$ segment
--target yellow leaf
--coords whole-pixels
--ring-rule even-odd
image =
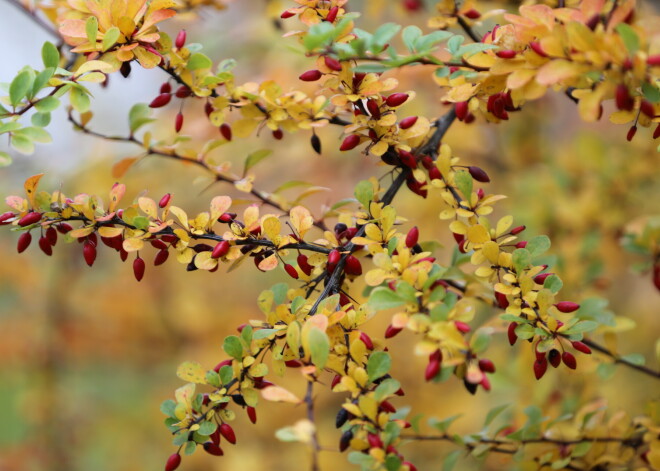
[[[153,219],[158,219],[158,213],[157,206],[154,200],[146,197],[139,197],[138,200],[138,204],[141,210]]]
[[[482,249],[482,253],[491,264],[496,264],[498,260],[499,256],[499,246],[496,242],[492,241],[488,241],[483,245]]]
[[[277,267],[279,261],[277,255],[273,254],[261,261],[258,266],[259,269],[264,271],[268,271],[272,270]]]
[[[200,364],[195,362],[183,362],[178,368],[176,373],[178,377],[184,381],[201,384],[206,384],[205,376],[206,372]]]
[[[552,85],[567,79],[575,77],[581,73],[581,67],[575,63],[565,60],[554,60],[549,62],[540,68],[537,74],[536,79],[537,82],[543,85]]]
[[[142,239],[132,238],[128,238],[130,239],[125,239],[123,242],[123,247],[126,252],[131,252],[138,251],[142,249],[144,245],[144,241]]]
[[[207,270],[211,270],[218,265],[218,260],[211,257],[212,253],[211,251],[205,251],[198,254],[195,258],[195,265],[198,269]]]
[[[40,180],[44,175],[43,172],[42,174],[38,174],[30,177],[25,181],[24,186],[31,209],[37,207],[36,200],[36,192],[38,184]]]
[[[264,218],[261,223],[262,229],[262,233],[264,233],[269,240],[274,241],[279,240],[281,228],[281,223],[276,216],[269,215]]]
[[[262,397],[266,400],[273,402],[282,402],[289,403],[298,404],[302,402],[299,398],[289,391],[279,386],[270,386],[261,390]]]
[[[73,238],[81,238],[86,236],[94,232],[94,227],[92,226],[86,226],[88,227],[84,227],[70,231],[68,235]]]
[[[210,217],[212,222],[214,222],[224,213],[230,208],[232,203],[232,199],[228,196],[217,196],[212,199],[210,206]]]
[[[635,111],[620,110],[611,114],[609,117],[610,122],[617,124],[625,124],[632,121],[636,115]]]
[[[138,159],[130,156],[129,158],[125,158],[113,165],[112,170],[112,174],[113,178],[122,178],[126,172]]]
[[[180,403],[186,405],[190,409],[191,407],[193,398],[194,398],[196,386],[194,383],[187,383],[187,384],[179,388],[175,391],[175,399]]]
[[[75,76],[79,76],[87,72],[94,71],[98,71],[102,72],[109,73],[113,71],[113,67],[106,62],[99,60],[92,60],[84,63],[79,67],[75,73]]]
[[[289,214],[291,223],[296,231],[297,231],[299,236],[302,238],[306,233],[313,225],[313,218],[310,213],[308,209],[302,206],[296,206],[291,209]]]
[[[115,237],[123,233],[124,229],[124,227],[109,227],[106,226],[99,228],[98,232],[99,236],[109,238]]]
[[[467,228],[467,237],[468,241],[474,244],[482,244],[490,240],[490,237],[485,227],[481,225],[475,225]]]

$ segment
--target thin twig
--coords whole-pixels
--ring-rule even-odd
[[[312,456],[311,471],[319,471],[319,453],[321,450],[318,439],[318,435],[316,429],[314,409],[313,387],[314,383],[313,381],[308,381],[306,394],[304,401],[307,407],[307,418],[314,426],[311,438],[312,440]]]

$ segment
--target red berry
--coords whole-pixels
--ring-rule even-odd
[[[441,362],[438,360],[430,360],[425,370],[425,381],[429,381],[436,377],[440,370]]]
[[[648,101],[646,100],[642,100],[640,107],[641,112],[650,118],[654,118],[655,116],[655,112],[654,105]]]
[[[471,328],[469,325],[463,322],[459,321],[454,321],[454,323],[456,327],[459,331],[463,333],[467,333],[470,332]]]
[[[456,116],[460,121],[464,121],[467,116],[469,112],[468,106],[468,102],[467,101],[463,101],[461,102],[457,102],[455,105],[455,110]]]
[[[161,208],[165,208],[169,203],[171,198],[171,194],[170,193],[166,193],[160,200],[159,203],[159,207]]]
[[[284,264],[284,268],[288,275],[292,277],[294,279],[298,279],[299,275],[296,269],[296,268],[289,264]]]
[[[342,70],[342,65],[337,59],[327,56],[324,57],[324,62],[326,66],[327,67],[331,70],[339,72],[343,71]]]
[[[481,17],[481,15],[478,11],[474,9],[471,9],[464,13],[464,16],[470,19],[477,19]]]
[[[388,413],[396,413],[396,409],[389,401],[385,400],[380,403],[380,409]]]
[[[353,255],[349,255],[346,260],[345,269],[346,274],[356,276],[360,276],[362,273],[362,268],[360,260]]]
[[[171,94],[167,93],[162,93],[152,100],[152,101],[149,105],[149,107],[154,108],[159,108],[165,106],[170,102],[171,98]]]
[[[474,166],[470,166],[469,165],[468,170],[473,179],[479,182],[486,183],[490,182],[490,181],[489,177],[485,171],[479,167]]]
[[[570,368],[571,369],[576,369],[576,360],[574,355],[569,352],[564,352],[562,355],[562,360],[566,366]]]
[[[190,89],[186,86],[182,85],[176,89],[175,95],[177,98],[181,98],[181,99],[189,97],[192,93]]]
[[[86,262],[91,268],[95,260],[97,252],[96,247],[89,239],[83,243],[83,255]]]
[[[13,212],[9,211],[11,212],[2,213],[4,214],[0,215],[0,224],[2,224],[6,221],[14,217],[15,216]]]
[[[561,362],[561,356],[558,350],[557,350],[553,348],[549,351],[548,356],[549,363],[554,367],[552,368],[557,368]]]
[[[411,116],[405,118],[399,122],[399,127],[404,130],[414,126],[418,119],[418,116]]]
[[[359,339],[364,343],[368,350],[373,350],[374,346],[372,341],[370,337],[365,332],[361,332],[360,335]]]
[[[328,259],[327,263],[328,267],[328,271],[332,271],[341,258],[341,254],[340,253],[337,249],[333,249],[328,255]]]
[[[219,445],[221,440],[221,436],[218,427],[209,437],[212,443],[216,444],[214,445]],[[206,403],[206,401],[210,402],[209,396],[205,394],[204,399]],[[206,405],[208,404],[203,404]]]
[[[412,169],[418,168],[417,167],[417,158],[411,153],[407,151],[403,150],[399,150],[398,153],[399,153],[399,157],[402,163],[406,166]]]
[[[647,63],[648,65],[653,67],[658,66],[660,66],[660,55],[652,55],[654,56],[649,56],[647,59]]]
[[[219,429],[220,433],[228,442],[232,444],[236,444],[236,439],[235,434],[233,429],[229,424],[225,423],[224,423],[220,425]]]
[[[572,346],[577,350],[585,354],[591,354],[592,352],[590,348],[584,343],[579,341],[572,341]]]
[[[510,231],[511,235],[516,235],[522,232],[526,229],[526,227],[525,225],[521,225],[514,228]]]
[[[346,151],[354,149],[354,148],[360,144],[360,136],[355,134],[354,134],[347,136],[343,141],[340,147],[340,151]]]
[[[434,166],[429,170],[429,178],[432,180],[437,180],[442,179],[442,174],[438,168]]]
[[[377,434],[369,433],[367,436],[367,440],[369,444],[370,448],[383,448],[383,443],[381,439]]]
[[[329,11],[325,19],[325,21],[332,23],[334,22],[337,16],[339,8],[338,6],[333,6]]]
[[[18,253],[21,253],[25,251],[29,246],[32,240],[32,236],[29,232],[25,232],[19,236],[17,244],[17,249]]]
[[[272,132],[272,136],[277,140],[281,140],[283,137],[283,131],[279,128],[273,131]]]
[[[169,82],[166,82],[162,84],[160,88],[160,94],[167,94],[171,93],[171,86]]]
[[[389,325],[386,330],[385,333],[385,338],[387,339],[391,338],[395,336],[403,330],[402,328],[398,328],[391,325]]]
[[[175,453],[170,456],[167,461],[165,467],[165,471],[175,471],[179,466],[181,462],[181,456],[177,453]]]
[[[381,118],[381,114],[378,103],[374,100],[373,99],[369,99],[368,101],[367,99],[367,108],[372,118],[376,119],[374,120],[378,120]]]
[[[231,141],[232,139],[232,132],[231,127],[228,123],[223,123],[219,128],[219,130],[221,134],[227,141]]]
[[[180,112],[178,112],[175,118],[175,132],[177,133],[181,131],[183,125],[184,119],[184,115]]]
[[[314,69],[307,71],[300,75],[299,78],[300,80],[308,82],[311,82],[319,80],[322,76],[323,75],[321,71]]]
[[[224,453],[220,447],[212,442],[207,442],[203,444],[203,446],[204,450],[208,453],[214,456],[223,456]]]
[[[515,330],[518,324],[515,322],[511,322],[508,327],[507,333],[509,342],[512,347],[516,342],[518,337],[515,331]]]
[[[257,419],[256,410],[254,407],[248,406],[247,408],[247,412],[249,420],[254,424],[256,424]]]
[[[51,226],[46,231],[45,235],[48,241],[51,246],[55,246],[57,242],[57,238],[58,238],[56,229],[55,228]]]
[[[478,365],[481,371],[487,373],[494,373],[496,370],[494,363],[491,360],[487,359],[483,359],[479,360]]]
[[[19,226],[23,227],[34,224],[35,223],[41,220],[42,214],[37,212],[29,212],[21,218],[18,222]]]
[[[214,367],[214,371],[217,372],[224,366],[231,366],[232,363],[232,359],[225,359],[219,363]]]
[[[134,261],[133,263],[133,267],[134,275],[137,281],[139,282],[143,278],[145,270],[145,263],[143,259],[138,256]]]
[[[422,0],[403,0],[403,4],[406,9],[410,11],[417,11],[423,8],[423,4]]]
[[[279,16],[281,17],[279,18],[286,19],[290,18],[296,15],[295,13],[288,10],[286,10]]]
[[[417,244],[419,236],[419,230],[417,226],[414,226],[414,227],[410,229],[406,237],[405,242],[406,247],[411,248],[415,246]]]
[[[401,105],[406,102],[409,97],[409,95],[405,93],[395,93],[389,96],[388,96],[386,100],[386,104],[390,107],[397,107]]]
[[[187,35],[186,31],[184,29],[180,30],[176,37],[175,41],[175,45],[178,49],[182,48],[185,44]]]
[[[637,126],[635,125],[633,125],[629,130],[626,137],[627,141],[632,141],[637,131]]]
[[[308,276],[310,275],[313,269],[313,265],[312,267],[308,262],[308,260],[307,256],[303,254],[299,254],[297,258],[297,262],[299,267],[302,271],[304,273]]]
[[[580,305],[576,303],[567,301],[563,301],[556,304],[555,305],[560,312],[565,313],[570,313],[575,311],[579,309]]]
[[[631,96],[626,85],[620,84],[616,87],[615,98],[616,107],[620,110],[625,110],[632,111],[634,107],[634,100]]]
[[[526,241],[521,241],[517,243],[516,243],[515,247],[518,248],[525,248],[527,246],[528,242]]]
[[[157,253],[155,258],[154,259],[154,266],[158,266],[164,264],[167,260],[169,256],[169,253],[167,249],[162,249]]]
[[[655,130],[653,134],[653,139],[658,139],[656,138],[660,137],[660,125],[659,123]]]
[[[497,52],[496,51],[496,55],[501,58],[506,59],[510,59],[514,58],[517,54],[516,51],[512,50],[501,50]]]
[[[221,258],[227,254],[230,248],[230,245],[228,241],[223,240],[216,245],[212,252],[212,253],[211,257],[215,259]]]
[[[534,282],[540,285],[543,285],[545,281],[549,276],[553,275],[553,273],[543,273],[534,277]]]
[[[536,360],[534,363],[533,367],[535,376],[537,380],[540,380],[546,372],[548,363],[546,359],[544,358],[541,360]]]
[[[44,236],[41,236],[38,242],[40,248],[46,255],[51,256],[52,254],[52,247],[48,239]]]

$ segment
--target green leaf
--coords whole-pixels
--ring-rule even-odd
[[[328,22],[321,22],[312,26],[303,40],[303,44],[306,50],[310,52],[314,50],[331,39],[334,32],[334,26]]]
[[[247,174],[248,170],[254,166],[258,163],[272,154],[272,150],[262,149],[249,154],[245,161],[243,175]]]
[[[477,43],[471,43],[469,44],[463,45],[457,50],[455,55],[468,58],[480,52],[488,50],[496,49],[499,47],[491,44]]]
[[[117,41],[120,37],[121,33],[118,27],[114,26],[106,31],[103,38],[102,43],[102,51],[104,52],[111,48]]]
[[[381,63],[374,63],[370,64],[362,64],[353,68],[354,72],[365,73],[381,73],[386,71],[390,68],[386,65]]]
[[[192,441],[187,441],[183,449],[183,453],[186,455],[191,455],[195,452],[197,444],[196,442]]]
[[[371,469],[375,462],[375,458],[371,455],[356,451],[354,451],[349,453],[348,457],[348,461],[353,464],[356,464],[361,466],[363,470],[366,469]]]
[[[0,168],[8,166],[12,163],[12,159],[10,155],[6,152],[0,151]]]
[[[438,43],[445,40],[453,35],[453,33],[446,31],[438,30],[426,35],[419,38],[415,41],[415,47],[420,51],[424,51],[428,50]]]
[[[57,68],[59,64],[60,56],[59,52],[56,46],[50,42],[45,42],[42,47],[41,54],[43,63],[46,68]]]
[[[387,471],[397,471],[401,468],[402,462],[400,458],[396,455],[392,454],[388,454],[385,460],[385,467]]]
[[[230,356],[238,360],[242,359],[243,348],[240,339],[236,336],[229,336],[225,338],[223,345],[223,350]]]
[[[53,75],[54,71],[54,68],[47,68],[36,75],[32,86],[32,90],[30,91],[29,96],[31,98],[37,95],[37,93],[43,89],[47,84],[50,79]]]
[[[212,67],[213,63],[209,57],[201,53],[194,53],[190,58],[187,65],[187,70],[194,70],[207,69]]]
[[[277,329],[260,329],[253,333],[253,339],[256,340],[266,338],[280,331]]]
[[[311,357],[313,363],[317,368],[322,369],[325,367],[329,356],[330,344],[328,337],[326,333],[317,328],[312,328],[308,334],[308,338]]]
[[[364,208],[368,210],[371,202],[374,196],[373,187],[372,183],[366,180],[361,180],[356,186],[354,192],[355,197],[361,204]]]
[[[86,35],[89,42],[93,44],[97,42],[98,28],[98,19],[94,16],[90,16],[87,20],[85,25]],[[105,49],[105,40],[103,46]]]
[[[473,188],[473,180],[468,171],[460,171],[456,172],[454,178],[456,185],[465,198],[469,201],[470,200]]]
[[[144,216],[137,216],[133,218],[132,223],[135,227],[141,230],[147,230],[149,226],[150,222],[148,218]]]
[[[160,411],[164,414],[169,417],[175,417],[175,411],[176,405],[177,405],[175,401],[171,399],[168,399],[163,402],[160,407]]]
[[[531,325],[526,323],[523,323],[516,326],[515,330],[516,336],[522,340],[525,340],[534,337],[535,334],[534,329]]]
[[[531,255],[532,259],[537,257],[546,252],[550,248],[551,244],[550,239],[544,235],[534,237],[529,240],[527,245],[525,248]]]
[[[633,354],[628,354],[621,357],[622,359],[627,361],[635,365],[642,366],[644,365],[646,361],[644,356],[642,354],[636,353],[631,353]]]
[[[415,43],[422,35],[422,30],[416,26],[412,25],[405,28],[402,33],[402,37],[404,44],[410,52],[415,52]]]
[[[400,297],[397,293],[385,287],[378,287],[371,292],[368,303],[372,308],[379,311],[393,308],[401,306],[405,304],[405,300]]]
[[[587,454],[591,448],[592,446],[592,442],[585,441],[577,444],[573,447],[571,454],[572,457],[581,457]]]
[[[517,249],[513,251],[512,256],[512,260],[515,268],[518,273],[520,273],[525,269],[531,264],[531,255],[529,251],[525,248],[520,248],[522,249]]]
[[[89,110],[90,106],[90,99],[88,95],[84,91],[76,87],[71,89],[69,96],[71,104],[76,111],[83,113]]]
[[[132,133],[136,132],[140,127],[155,120],[149,117],[151,108],[147,104],[139,103],[132,106],[129,112],[129,126]]]
[[[547,277],[544,282],[544,288],[548,289],[555,294],[559,292],[563,287],[563,283],[559,276],[553,274]]]
[[[204,421],[200,423],[200,427],[197,431],[199,434],[204,435],[210,435],[215,432],[217,428],[217,424],[215,422],[209,421]]]
[[[391,360],[390,356],[387,352],[379,351],[371,354],[368,360],[367,367],[368,378],[372,382],[388,373],[391,367]]]
[[[393,394],[401,388],[400,384],[398,381],[391,378],[388,378],[379,383],[374,392],[374,397],[376,401],[380,402]]]
[[[182,430],[182,431],[176,434],[173,439],[172,443],[176,446],[180,446],[187,442],[189,433],[188,430]]]
[[[206,382],[212,386],[216,387],[217,388],[221,387],[222,385],[219,374],[213,370],[210,370],[206,372],[205,377]]]
[[[378,47],[378,51],[371,51],[377,54],[383,48],[385,44],[389,42],[394,35],[401,29],[401,25],[394,23],[386,23],[382,25],[374,32],[372,40],[372,44]]]
[[[497,406],[489,410],[489,411],[486,416],[485,422],[484,423],[484,427],[488,427],[499,414],[509,407],[509,404],[502,404],[504,405]]]
[[[616,27],[616,31],[618,32],[630,54],[633,55],[637,52],[640,46],[640,42],[639,38],[637,34],[631,26],[625,23],[621,23]]]
[[[50,112],[56,109],[60,106],[60,100],[52,96],[47,96],[35,103],[35,107],[38,111],[43,113]]]
[[[660,91],[657,86],[647,82],[642,83],[642,91],[644,96],[648,101],[652,103],[656,103],[660,102]]]
[[[442,471],[452,471],[458,461],[461,454],[461,450],[454,450],[448,454],[445,458],[443,462],[443,466]]]
[[[10,143],[11,147],[21,153],[28,155],[34,153],[34,144],[30,138],[20,135],[14,134],[11,136]]]
[[[28,138],[35,142],[44,143],[48,143],[52,141],[52,138],[48,132],[43,129],[39,127],[34,127],[25,127],[15,131],[14,135],[20,135]]]
[[[459,51],[460,46],[461,46],[465,39],[462,35],[455,35],[449,39],[447,43],[447,49],[451,54],[452,56],[456,56]]]
[[[24,70],[17,75],[12,81],[9,88],[9,96],[10,102],[12,106],[17,106],[26,95],[28,91],[31,87],[33,78],[32,74],[28,71]]]
[[[225,365],[220,368],[219,373],[221,383],[224,385],[228,384],[233,378],[234,374],[233,373],[233,369],[231,366]]]
[[[484,329],[478,329],[475,333],[471,339],[470,344],[471,348],[474,353],[479,354],[485,351],[488,347],[490,343],[491,339],[491,333]]]
[[[440,420],[433,418],[428,419],[429,425],[433,427],[442,433],[446,433],[449,428],[454,421],[459,418],[463,414],[459,414],[452,416],[448,417],[442,420]]]
[[[565,334],[570,335],[579,334],[592,331],[599,327],[599,323],[594,321],[580,321],[573,326],[562,332]]]

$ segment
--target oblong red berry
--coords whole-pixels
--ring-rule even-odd
[[[331,70],[341,72],[342,70],[342,65],[337,59],[327,56],[324,57],[324,62],[326,66],[327,67]]]
[[[409,97],[409,95],[405,93],[395,93],[389,96],[388,96],[386,100],[386,104],[390,107],[397,107],[401,105],[407,101]]]
[[[0,224],[5,223],[5,221],[6,221],[14,217],[15,215],[14,213],[10,211],[11,212],[6,212],[1,215],[0,216]]]
[[[386,330],[385,333],[385,338],[387,339],[391,338],[395,336],[403,330],[402,328],[398,328],[393,326],[394,325],[389,325]]]
[[[530,48],[538,55],[542,57],[548,57],[544,50],[542,48],[539,42],[533,41],[529,43]]]
[[[456,116],[460,121],[464,121],[467,116],[469,112],[468,106],[468,102],[467,101],[463,101],[461,102],[457,102],[455,105],[455,110]]]
[[[171,199],[171,194],[169,193],[167,193],[160,199],[159,203],[158,203],[160,208],[165,208],[169,203]]]
[[[312,267],[308,262],[308,258],[307,256],[303,254],[299,254],[297,258],[297,262],[300,269],[308,276],[310,275],[313,269],[313,265]]]
[[[419,238],[419,230],[417,226],[413,226],[408,232],[406,237],[405,242],[406,247],[410,248],[414,247],[417,243]]]
[[[228,241],[222,240],[224,241],[219,242],[214,248],[212,252],[211,257],[215,259],[221,258],[227,254],[230,248],[230,245]]]
[[[158,266],[164,264],[167,260],[169,256],[169,253],[167,249],[161,249],[156,255],[154,259],[154,266]]]
[[[367,101],[367,109],[372,117],[377,120],[381,119],[381,114],[380,109],[378,104],[375,100],[371,99],[370,99],[368,100]]]
[[[186,30],[182,29],[178,33],[175,39],[175,46],[179,49],[181,49],[185,44],[187,36]]]
[[[541,379],[547,370],[547,366],[548,364],[547,360],[544,358],[541,360],[536,360],[534,363],[533,368],[536,379],[539,380]]]
[[[220,425],[219,430],[220,434],[230,443],[232,444],[236,444],[236,437],[233,429],[229,424],[225,423],[224,423]]]
[[[388,413],[396,413],[396,409],[389,401],[385,400],[380,403],[380,409]]]
[[[648,57],[647,60],[647,64],[650,66],[660,66],[660,54],[658,55],[653,55]]]
[[[431,180],[437,180],[442,179],[442,174],[439,169],[435,166],[431,167],[433,168],[430,168],[428,173]]]
[[[168,459],[167,460],[165,467],[165,471],[175,471],[179,466],[181,462],[181,456],[177,453],[170,455]]]
[[[355,134],[354,134],[347,136],[343,141],[340,147],[340,151],[346,151],[354,149],[356,147],[360,144],[360,136]]]
[[[257,420],[256,410],[254,407],[248,406],[247,408],[247,412],[249,420],[254,424],[256,424]]]
[[[28,213],[24,215],[20,220],[19,218],[18,224],[19,226],[24,227],[35,223],[41,220],[42,214],[38,212],[28,212]]]
[[[440,370],[440,361],[436,360],[430,360],[426,367],[425,372],[425,379],[426,381],[430,381],[434,378],[436,377]]]
[[[178,112],[175,118],[175,132],[177,133],[181,131],[183,125],[184,119],[184,115],[180,112]]]
[[[553,348],[549,351],[548,356],[548,360],[551,365],[553,368],[557,368],[561,362],[561,355],[558,350],[557,350]]]
[[[402,163],[406,166],[412,169],[416,169],[417,167],[417,158],[410,152],[403,150],[399,150],[398,153],[399,153],[399,157]]]
[[[517,56],[517,52],[513,50],[501,50],[496,52],[496,55],[500,58],[507,59],[511,59]]]
[[[137,281],[139,282],[143,278],[145,270],[145,263],[143,259],[138,256],[134,261],[133,264],[133,269],[134,275]]]
[[[192,93],[189,87],[185,86],[186,85],[182,85],[176,89],[175,96],[178,98],[185,98],[189,97]]]
[[[507,334],[510,345],[513,346],[516,342],[518,337],[515,331],[517,324],[516,322],[511,322],[508,327]]]
[[[543,285],[545,281],[549,276],[553,275],[553,273],[543,273],[538,275],[533,278],[534,282],[540,285]]]
[[[227,141],[231,141],[232,139],[232,132],[231,127],[228,123],[223,123],[219,128],[219,130],[221,134]]]
[[[474,9],[471,9],[464,13],[464,16],[470,19],[477,19],[481,17],[481,15],[478,11]]]
[[[92,266],[96,258],[97,253],[96,246],[89,239],[83,243],[83,256],[88,266]]]
[[[373,350],[374,346],[372,341],[370,337],[365,332],[361,332],[359,338],[364,344],[368,350]]]
[[[615,93],[615,101],[616,107],[620,110],[624,110],[631,111],[634,107],[634,101],[629,92],[627,86],[623,84],[618,84]]]
[[[567,301],[563,301],[556,304],[555,305],[557,309],[561,312],[566,313],[571,313],[579,309],[580,305],[576,303]]]
[[[483,372],[489,373],[493,373],[497,370],[494,364],[491,360],[487,359],[480,359],[478,363],[479,369]]]
[[[526,227],[525,225],[521,225],[514,228],[510,231],[511,235],[516,235],[522,232],[526,229]]]
[[[290,276],[294,279],[298,279],[299,277],[298,270],[297,272],[296,268],[289,264],[284,264],[284,268],[288,275]]]
[[[417,122],[418,118],[418,116],[411,116],[405,118],[399,122],[399,127],[402,129],[408,129],[413,126]]]
[[[56,245],[58,236],[57,235],[57,230],[52,226],[46,230],[45,235],[50,245],[54,247]]]
[[[637,131],[637,126],[635,125],[633,125],[628,131],[626,138],[629,143],[633,139]]]
[[[341,257],[340,253],[337,249],[333,249],[328,255],[328,259],[327,263],[330,265],[336,265],[339,261]]]
[[[171,93],[171,86],[169,82],[165,82],[161,85],[160,89],[160,93],[162,94],[167,93]]]
[[[170,102],[171,98],[171,94],[169,93],[162,93],[152,100],[152,101],[149,105],[149,107],[154,108],[159,108],[165,106]]]
[[[17,243],[17,249],[18,253],[21,253],[25,251],[29,246],[31,244],[32,238],[31,234],[29,232],[25,232],[19,236]]]
[[[360,260],[353,255],[349,255],[346,260],[345,271],[348,275],[359,276],[362,274],[362,268]]]
[[[323,76],[322,72],[316,69],[312,69],[305,72],[299,76],[299,79],[303,81],[310,82],[317,81]]]
[[[220,447],[220,446],[210,441],[203,444],[203,447],[206,452],[214,456],[223,456],[224,454],[223,450]]]
[[[640,111],[644,114],[650,118],[654,118],[655,116],[655,112],[654,105],[648,101],[643,99],[640,105]]]
[[[334,6],[329,10],[327,15],[325,19],[325,21],[332,23],[334,22],[337,17],[338,12],[339,8],[338,6]]]
[[[379,435],[373,433],[369,433],[367,436],[367,440],[369,444],[370,448],[383,448],[383,443]]]
[[[574,355],[569,352],[565,351],[562,355],[562,360],[565,365],[571,369],[576,369],[576,359]]]
[[[579,351],[586,354],[591,354],[592,352],[590,348],[584,343],[580,341],[573,341],[572,344],[573,348],[574,348]]]
[[[38,242],[40,248],[46,255],[51,256],[52,254],[52,247],[48,239],[44,236],[41,236]]]
[[[479,167],[475,166],[469,166],[468,171],[473,178],[475,180],[479,182],[486,183],[490,182],[490,178],[489,177],[485,171]]]

